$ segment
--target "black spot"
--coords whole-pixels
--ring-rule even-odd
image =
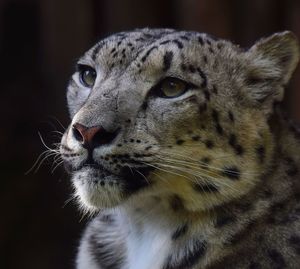
[[[235,147],[235,151],[237,155],[242,155],[244,153],[244,149],[241,145],[237,144]]]
[[[185,64],[181,64],[181,67],[182,71],[186,71],[187,67]]]
[[[198,135],[194,135],[196,136],[192,136],[192,140],[197,141],[198,141],[200,140],[200,136]]]
[[[181,39],[188,41],[190,40],[189,37],[185,36],[180,36]]]
[[[141,143],[141,140],[137,139],[139,140],[136,140],[136,143]]]
[[[184,205],[183,201],[179,196],[175,194],[175,195],[172,196],[170,201],[170,205],[171,207],[174,211],[178,211],[184,209]]]
[[[150,48],[141,59],[142,62],[145,62],[148,57],[153,50],[159,48],[156,46],[154,46]]]
[[[230,111],[228,112],[228,116],[231,122],[234,122],[235,121],[233,113]]]
[[[172,42],[176,44],[179,49],[182,49],[183,47],[183,45],[180,41],[176,40],[172,40]]]
[[[182,145],[185,141],[181,139],[178,139],[176,142],[177,145]]]
[[[231,167],[225,167],[222,172],[222,176],[223,175],[233,180],[238,180],[240,177],[240,171],[237,167],[233,166]]]
[[[170,40],[166,40],[161,42],[160,41],[160,45],[164,45],[170,43],[172,41]]]
[[[99,52],[104,45],[106,43],[102,42],[99,42],[94,49],[92,53],[92,59],[95,60]]]
[[[204,63],[207,64],[208,62],[207,56],[205,55],[204,54],[203,59]]]
[[[172,240],[176,240],[181,237],[185,235],[188,229],[188,225],[186,224],[184,224],[184,225],[178,228],[177,229],[172,235]]]
[[[175,265],[171,255],[169,256],[167,260],[166,265],[162,268],[165,269],[180,269],[191,268],[205,255],[207,247],[207,242],[204,240],[195,240],[193,243],[193,247],[189,248],[185,247],[186,248],[184,252],[185,254],[181,260],[173,259],[176,261]]]
[[[229,141],[228,142],[230,146],[235,147],[237,142],[236,135],[235,134],[231,134],[229,137]]]
[[[212,117],[216,124],[217,123],[219,122],[219,116],[218,112],[214,109],[212,111]]]
[[[196,183],[198,184],[193,184],[193,189],[200,193],[214,193],[219,191],[218,187],[212,184],[206,183]]]
[[[194,66],[193,65],[189,65],[189,70],[191,73],[195,73],[196,70]]]
[[[141,108],[143,111],[147,110],[148,106],[148,105],[147,101],[144,101],[141,107]]]
[[[258,155],[259,161],[260,162],[262,163],[264,161],[265,157],[265,150],[264,146],[260,145],[262,146],[257,147],[256,150],[256,154]]]
[[[267,251],[268,253],[269,258],[272,260],[273,264],[272,263],[273,267],[271,268],[281,269],[285,267],[286,265],[284,258],[281,253],[280,254],[277,250],[273,249],[271,249]]]
[[[233,147],[233,148],[235,151],[237,155],[242,155],[244,152],[244,150],[242,146],[238,144],[237,143],[237,139],[235,134],[231,134],[229,137],[229,138],[228,142],[231,147]]]
[[[219,44],[218,42],[217,47],[220,51],[224,46],[224,44],[220,43]]]
[[[206,140],[205,143],[206,147],[210,149],[214,147],[214,145],[212,141],[210,140]]]
[[[214,84],[212,90],[212,91],[214,94],[218,94],[218,90],[216,86]]]
[[[223,130],[222,126],[218,123],[216,126],[216,130],[219,135],[223,135]]]
[[[216,228],[220,228],[224,226],[234,222],[235,220],[236,222],[236,219],[234,215],[227,213],[223,212],[218,215],[217,216],[215,226]]]
[[[200,105],[199,108],[199,112],[202,113],[206,111],[207,109],[207,105],[208,104],[204,103]]]
[[[202,79],[203,80],[201,84],[201,87],[204,88],[207,86],[207,78],[203,71],[199,68],[197,68],[197,71]]]
[[[263,190],[260,196],[264,199],[268,199],[272,197],[273,195],[272,191],[268,189],[264,189],[266,190]]]
[[[209,45],[211,45],[211,41],[208,39],[206,39],[205,42]]]
[[[205,89],[203,92],[206,99],[208,102],[210,99],[210,95],[209,91]]]
[[[212,47],[210,47],[209,50],[210,53],[214,54],[214,51]]]
[[[132,139],[128,140],[132,143],[134,142],[134,139]]]
[[[298,169],[294,160],[293,159],[288,157],[288,158],[285,159],[286,162],[288,166],[288,169],[286,171],[287,175],[293,177],[291,176],[296,176],[294,175],[298,174]]]
[[[153,147],[152,146],[148,146],[144,149],[148,151],[149,150]]]
[[[300,254],[300,237],[297,235],[292,235],[288,240],[288,241],[290,245],[295,251],[299,256]]]
[[[207,157],[204,157],[199,161],[205,164],[209,164],[211,161],[211,159]]]
[[[202,45],[204,45],[204,42],[202,37],[200,35],[198,38],[198,42]]]
[[[173,57],[173,52],[171,51],[167,51],[164,56],[163,59],[163,71],[166,72],[171,66],[172,61]]]

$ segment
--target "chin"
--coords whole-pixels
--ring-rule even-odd
[[[82,207],[86,210],[93,212],[103,209],[116,207],[130,196],[144,188],[149,186],[149,182],[145,181],[145,179],[140,177],[140,174],[129,174],[125,176],[120,176],[112,174],[104,173],[100,170],[89,167],[86,167],[72,173],[72,181],[75,188],[75,195],[78,199]]]
[[[74,172],[72,177],[72,181],[75,188],[75,196],[79,199],[81,207],[82,206],[90,211],[101,210],[99,209],[110,208],[117,206],[122,200],[124,189],[122,182],[120,182],[119,178],[113,175],[105,175],[95,169],[89,168],[85,168],[78,171]]]

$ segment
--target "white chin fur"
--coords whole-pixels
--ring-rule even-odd
[[[84,171],[77,172],[73,175],[72,180],[75,187],[75,196],[80,200],[80,205],[90,211],[94,211],[99,209],[108,208],[114,207],[120,203],[122,195],[121,194],[121,186],[115,184],[117,181],[111,178],[100,179],[95,177],[88,170]]]

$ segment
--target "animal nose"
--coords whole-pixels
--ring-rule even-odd
[[[84,148],[91,150],[102,145],[108,144],[112,142],[117,135],[118,134],[118,130],[114,132],[110,132],[106,131],[103,127],[99,125],[100,126],[87,127],[79,123],[75,123],[72,127],[72,130],[74,138],[81,143]]]

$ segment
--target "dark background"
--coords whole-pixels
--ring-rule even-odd
[[[26,0],[20,1],[0,0],[0,87],[1,91],[0,120],[1,131],[0,136],[0,180],[0,268],[13,268],[48,269],[73,268],[75,254],[81,231],[87,219],[82,220],[74,204],[65,204],[70,196],[71,190],[68,178],[60,166],[51,174],[53,159],[46,160],[36,173],[24,174],[45,149],[38,136],[39,131],[47,144],[51,148],[60,140],[57,131],[62,132],[69,121],[65,101],[65,88],[76,59],[97,40],[113,32],[144,27],[168,27],[205,32],[231,40],[244,46],[249,46],[257,39],[277,31],[288,29],[293,31],[300,39],[300,0],[293,0],[180,0],[153,0],[149,1],[133,0],[72,0],[68,1],[58,0]],[[296,121],[300,122],[300,70],[299,66],[287,91],[285,105],[290,114]]]

